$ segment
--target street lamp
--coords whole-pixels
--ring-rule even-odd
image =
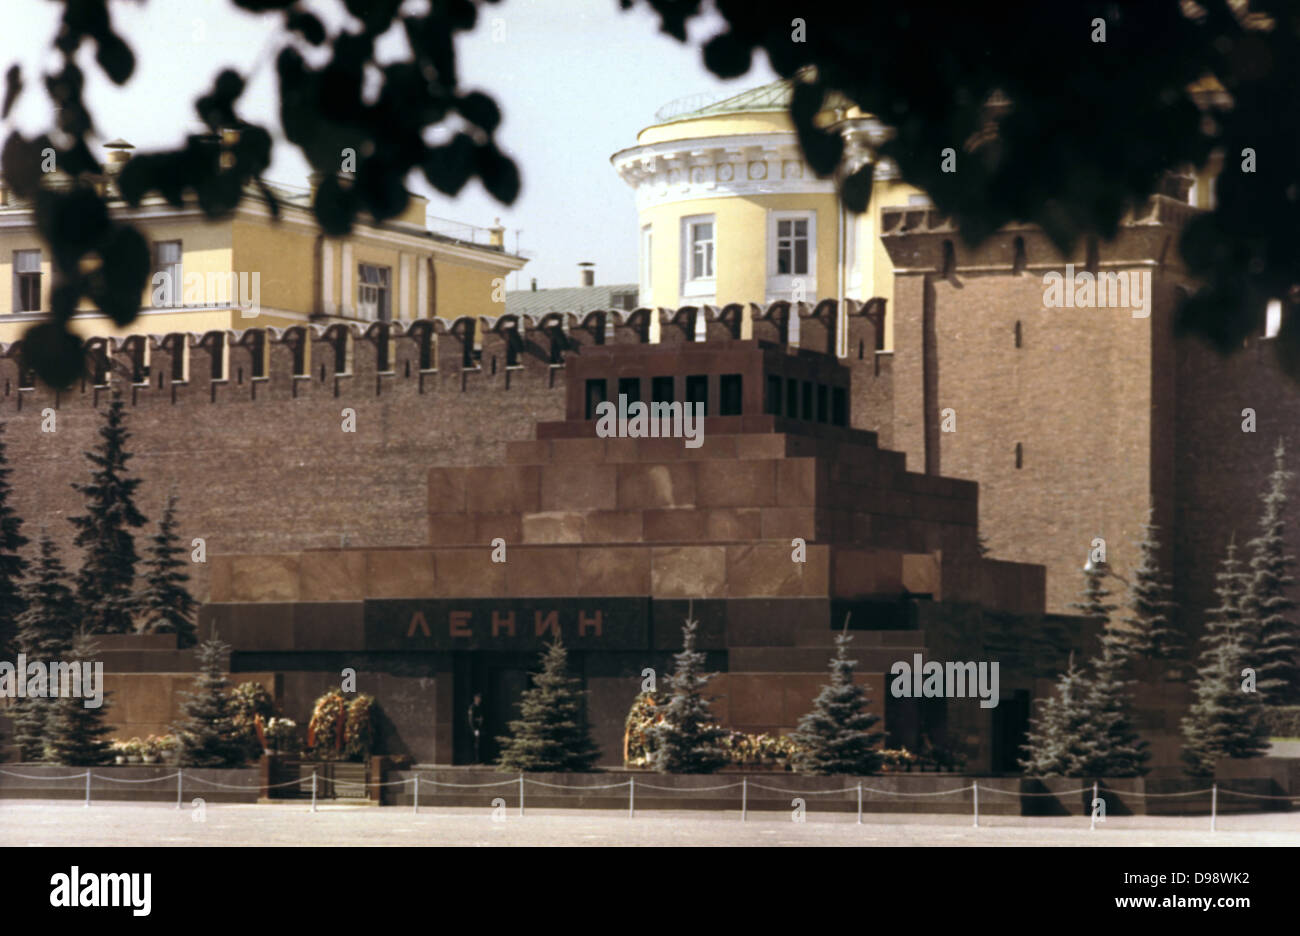
[[[1096,562],[1095,563],[1090,555],[1083,568],[1086,574],[1098,574],[1102,576],[1109,576],[1115,578],[1128,587],[1130,584],[1126,579],[1111,570],[1109,564],[1104,561]]]

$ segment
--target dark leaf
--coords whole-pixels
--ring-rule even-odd
[[[703,48],[703,56],[706,67],[721,78],[731,78],[738,77],[748,72],[751,66],[752,47],[731,32],[724,32],[712,38]]]
[[[841,197],[846,208],[852,212],[861,213],[866,211],[870,201],[872,191],[875,166],[871,163],[867,163],[845,178],[841,185]]]
[[[137,206],[153,187],[152,179],[155,158],[150,154],[139,154],[132,157],[121,169],[117,178],[117,187],[124,200],[133,207]]]
[[[394,166],[372,157],[363,162],[358,171],[358,192],[372,217],[381,221],[400,215],[406,208],[409,202],[409,196],[402,183],[403,173]]]
[[[110,18],[105,0],[73,0],[64,4],[63,24],[70,32],[83,36],[89,36],[98,41],[111,33]]]
[[[214,93],[217,98],[229,104],[233,104],[243,92],[245,85],[244,79],[236,72],[230,69],[225,69],[218,75],[214,85]]]
[[[21,198],[32,198],[39,188],[41,176],[41,157],[39,141],[27,141],[15,130],[8,137],[0,154],[0,169],[7,185]]]
[[[230,172],[221,172],[211,174],[201,179],[195,187],[198,195],[199,205],[209,219],[223,218],[229,215],[238,204],[242,192],[240,180],[237,174]]]
[[[814,119],[824,103],[825,89],[819,84],[796,81],[791,100],[791,115],[808,163],[816,174],[823,177],[831,174],[839,163],[843,150],[843,140],[838,134],[825,132],[815,126]]]
[[[478,148],[476,155],[478,171],[485,187],[497,200],[507,205],[513,204],[519,193],[521,183],[518,169],[513,161],[506,156],[494,145],[490,143]]]
[[[457,194],[473,174],[475,166],[476,147],[472,139],[464,133],[459,133],[448,143],[441,146],[430,148],[421,168],[430,184],[443,193],[449,195]]]
[[[324,42],[327,35],[324,27],[319,19],[313,14],[297,10],[292,10],[288,13],[286,27],[291,31],[298,32],[310,45],[319,46]]]
[[[374,35],[382,34],[390,27],[402,0],[345,0],[345,6],[350,13],[362,22],[367,33]]]
[[[37,224],[43,238],[50,244],[55,262],[62,270],[74,270],[84,255],[96,248],[109,233],[111,225],[107,207],[98,194],[90,188],[80,187],[67,192],[41,191],[36,199],[36,214]]]
[[[102,259],[102,286],[91,295],[97,305],[120,326],[125,326],[135,319],[139,309],[142,294],[149,284],[152,267],[151,253],[148,242],[140,232],[130,226],[117,226],[100,252]],[[181,284],[174,284],[179,291]]]
[[[472,92],[459,98],[456,104],[457,109],[462,116],[471,123],[479,127],[489,134],[493,133],[500,123],[501,115],[498,107],[492,98],[480,92]]]
[[[56,271],[51,289],[51,312],[53,320],[64,323],[75,314],[86,285],[82,276],[78,273],[70,275]]]
[[[84,355],[81,340],[68,332],[64,326],[55,322],[42,322],[31,327],[24,334],[21,351],[22,362],[30,368],[47,384],[56,389],[65,389],[82,375]]]
[[[135,67],[135,56],[127,44],[113,32],[98,40],[96,60],[106,74],[115,84],[122,85],[130,79]]]
[[[241,173],[250,178],[259,176],[269,167],[272,142],[269,133],[261,127],[249,125],[242,128],[235,149],[236,160]]]
[[[336,176],[328,175],[317,188],[313,206],[316,217],[326,235],[335,237],[347,235],[351,230],[352,222],[357,210],[357,202],[355,194],[351,187],[345,188]]]
[[[84,139],[78,138],[72,148],[58,154],[57,161],[58,166],[69,175],[76,176],[82,173],[99,174],[102,170],[102,166],[91,152]]]

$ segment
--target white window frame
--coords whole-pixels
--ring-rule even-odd
[[[369,263],[359,263],[357,270],[357,317],[370,321],[393,321],[393,280],[392,267]],[[366,281],[365,272],[368,268],[376,271],[378,282],[372,283]],[[387,299],[388,318],[383,318],[380,295],[386,293]]]
[[[179,238],[152,242],[152,269],[149,287],[151,298],[158,285],[153,278],[160,273],[167,273],[171,280],[171,305],[166,307],[176,308],[184,306],[184,258],[183,241]],[[176,246],[177,260],[165,263],[161,258],[162,247]]]
[[[807,301],[812,302],[817,298],[817,217],[815,209],[798,211],[769,211],[767,227],[768,280],[767,285],[768,301],[792,299],[795,280],[802,280],[805,285],[804,294]],[[778,226],[781,221],[801,221],[807,222],[807,251],[808,271],[802,274],[796,273],[778,274],[778,253],[779,249]]]
[[[716,215],[712,214],[684,216],[681,220],[681,296],[686,297],[704,298],[716,295],[716,277],[718,265],[718,228]],[[696,226],[705,223],[712,225],[712,236],[708,242],[711,246],[711,251],[708,255],[711,262],[710,276],[692,277],[695,241],[692,234]]]
[[[44,283],[43,278],[43,252],[39,249],[14,250],[12,259],[13,269],[12,312],[18,314],[40,312],[43,302]],[[21,308],[21,277],[33,274],[37,276],[37,308],[33,310],[25,310]],[[20,255],[26,255],[29,259],[32,254],[36,255],[36,270],[20,270]]]

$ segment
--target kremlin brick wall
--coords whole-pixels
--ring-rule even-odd
[[[533,439],[535,424],[564,418],[563,358],[589,344],[646,342],[650,333],[650,310],[605,313],[421,321],[409,325],[349,324],[99,340],[89,343],[89,376],[61,392],[32,380],[20,366],[20,344],[0,349],[0,406],[16,507],[32,540],[48,527],[71,569],[79,562],[69,518],[85,508],[72,483],[88,481],[90,465],[82,454],[93,447],[113,391],[120,392],[127,411],[131,475],[143,479],[137,502],[150,523],[137,532],[137,551],[143,553],[171,486],[177,488],[181,542],[204,538],[208,555],[293,552],[302,549],[424,544],[428,541],[429,467],[504,464],[506,442]],[[750,307],[755,337],[783,343],[791,315],[799,316],[804,346],[834,351],[835,306],[775,304],[766,310]],[[662,342],[689,341],[697,314],[704,316],[707,341],[739,337],[744,308],[659,310]],[[880,369],[869,352],[854,370],[854,399],[888,399],[888,368]],[[850,330],[870,348],[876,343],[873,322],[853,303]],[[191,589],[201,602],[210,596],[209,564],[193,564]],[[887,415],[858,408],[854,425],[888,431]],[[188,380],[176,381],[178,352],[188,359]],[[342,431],[347,409],[354,414],[355,433]]]

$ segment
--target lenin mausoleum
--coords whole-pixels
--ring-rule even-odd
[[[700,620],[718,721],[743,731],[789,731],[825,681],[834,635],[844,627],[892,747],[930,744],[963,752],[972,771],[1013,771],[1033,700],[1044,698],[1069,654],[1095,651],[1095,630],[1070,612],[1092,541],[1103,537],[1115,576],[1132,577],[1143,521],[1154,516],[1183,632],[1195,638],[1227,539],[1254,536],[1260,497],[1278,440],[1295,452],[1300,392],[1280,374],[1266,334],[1226,360],[1174,332],[1175,307],[1191,283],[1176,254],[1182,225],[1213,201],[1207,175],[1174,177],[1111,240],[1062,256],[1038,228],[1012,224],[974,248],[882,159],[867,212],[849,217],[829,180],[811,176],[788,120],[789,81],[700,108],[667,113],[612,161],[637,198],[641,276],[634,308],[511,314],[496,285],[525,263],[504,250],[504,229],[431,231],[419,203],[403,218],[329,239],[314,226],[308,193],[284,198],[281,224],[250,197],[223,228],[153,202],[128,215],[152,239],[160,271],[263,271],[261,321],[210,303],[143,311],[130,333],[110,331],[88,311],[72,322],[88,336],[87,376],[63,391],[42,385],[21,364],[20,330],[46,314],[51,278],[31,210],[0,194],[0,276],[15,280],[0,296],[0,396],[15,508],[33,530],[46,524],[75,568],[70,517],[85,506],[75,490],[110,398],[124,400],[142,512],[156,519],[171,487],[179,493],[183,541],[203,540],[207,560],[189,566],[201,631],[231,643],[230,672],[271,687],[284,714],[305,723],[314,700],[351,668],[384,713],[379,751],[428,764],[466,764],[474,758],[466,713],[475,694],[483,695],[488,761],[548,637],[561,635],[588,693],[587,715],[605,765],[621,763],[624,719],[647,671],[668,673],[688,611]],[[167,731],[196,664],[171,634],[101,636],[112,722],[119,738]],[[895,699],[886,689],[891,665],[923,660],[999,663],[999,705],[986,709],[977,698]],[[598,436],[594,406],[619,399],[704,404],[704,441]],[[1046,308],[1043,277],[1066,267],[1150,279],[1141,307]],[[1137,723],[1158,764],[1175,764],[1187,684],[1153,678],[1139,688]],[[870,116],[832,107],[849,151],[867,152],[889,130]],[[1287,523],[1300,530],[1300,498],[1292,498]],[[1241,431],[1246,408],[1259,428]]]

